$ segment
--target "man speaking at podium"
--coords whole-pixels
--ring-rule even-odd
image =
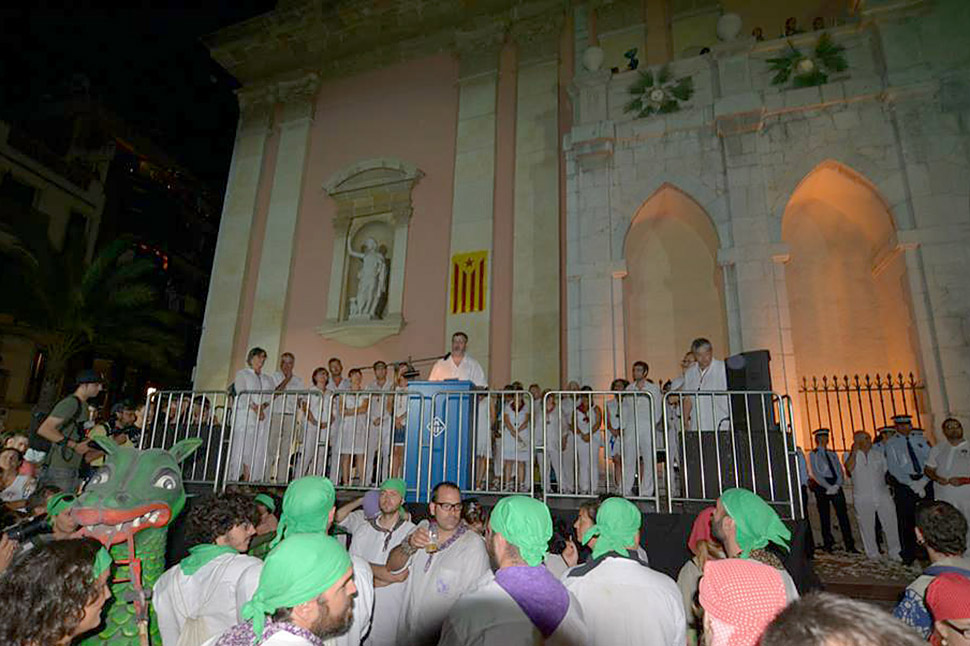
[[[429,381],[459,380],[473,382],[476,387],[485,388],[487,384],[482,366],[474,359],[466,354],[468,335],[460,331],[453,334],[451,340],[451,352],[435,363],[428,378]]]

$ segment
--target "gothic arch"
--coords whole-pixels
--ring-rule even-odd
[[[657,190],[635,212],[624,240],[623,250],[627,271],[624,281],[624,320],[628,361],[644,359],[651,365],[651,373],[657,378],[671,378],[679,375],[679,362],[692,339],[701,336],[710,338],[721,354],[727,350],[727,329],[723,281],[717,258],[720,240],[713,222],[699,203],[674,185],[666,183]]]

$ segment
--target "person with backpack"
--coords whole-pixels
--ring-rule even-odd
[[[95,370],[85,369],[77,375],[74,392],[57,402],[48,415],[30,437],[31,449],[46,453],[43,462],[43,469],[39,480],[39,484],[52,484],[67,492],[76,491],[80,480],[80,468],[84,460],[90,461],[100,456],[101,452],[85,439],[84,426],[88,419],[88,402],[103,390],[103,379]]]

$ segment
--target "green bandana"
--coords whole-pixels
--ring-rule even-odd
[[[56,516],[66,509],[73,505],[76,499],[74,495],[67,493],[58,493],[53,495],[48,499],[47,506],[47,514],[49,522],[52,526]]]
[[[101,547],[96,554],[92,567],[92,581],[96,581],[103,573],[109,569],[113,561],[108,551],[103,547]]]
[[[510,496],[501,499],[494,507],[490,517],[490,525],[493,531],[499,533],[511,544],[517,547],[524,561],[533,568],[541,563],[547,551],[549,542],[553,533],[553,525],[548,507],[539,500],[525,496]]]
[[[196,545],[189,549],[189,556],[185,557],[179,564],[181,571],[187,576],[191,576],[201,568],[215,558],[224,554],[239,553],[235,549],[227,545],[217,545],[212,543]]]
[[[258,641],[262,638],[267,615],[272,615],[278,608],[291,608],[316,598],[334,585],[353,566],[346,550],[333,538],[321,533],[290,535],[269,553],[262,568],[257,589],[251,600],[242,607],[241,615],[244,620],[252,620],[253,629]]]
[[[736,527],[736,538],[741,551],[741,558],[747,558],[752,550],[763,548],[770,542],[788,549],[791,532],[784,524],[772,507],[756,494],[746,489],[735,488],[723,492],[720,499],[727,514],[734,520]]]
[[[272,497],[266,494],[262,493],[256,495],[254,499],[255,502],[261,504],[267,508],[271,513],[275,512],[276,508],[276,504]]]
[[[406,495],[406,484],[404,480],[399,478],[388,478],[381,484],[380,489],[381,491],[386,490],[392,490],[398,492],[402,498],[402,502]]]
[[[606,500],[601,504],[596,514],[596,523],[582,537],[582,544],[588,544],[593,537],[598,537],[591,556],[596,559],[610,552],[615,552],[621,555],[625,555],[627,550],[636,546],[636,534],[640,529],[642,521],[642,514],[634,504],[623,498],[615,497]]]
[[[283,499],[281,516],[278,525],[276,536],[270,546],[274,547],[287,535],[307,533],[325,533],[329,520],[329,514],[335,503],[335,488],[330,480],[320,476],[308,476],[293,481],[287,488]]]

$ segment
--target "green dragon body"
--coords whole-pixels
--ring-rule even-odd
[[[72,510],[72,514],[81,526],[83,535],[97,539],[109,548],[116,565],[111,586],[113,599],[106,613],[103,630],[81,642],[82,646],[137,646],[143,643],[140,634],[138,606],[141,599],[138,588],[131,579],[131,567],[128,563],[130,545],[134,545],[134,555],[140,564],[140,589],[148,596],[154,584],[165,569],[165,553],[168,525],[181,511],[186,501],[179,464],[202,443],[196,438],[180,441],[169,451],[153,449],[143,451],[106,441],[101,444],[107,454],[104,465],[91,479]],[[142,614],[149,618],[148,634],[149,644],[161,645],[156,615],[147,604]]]

